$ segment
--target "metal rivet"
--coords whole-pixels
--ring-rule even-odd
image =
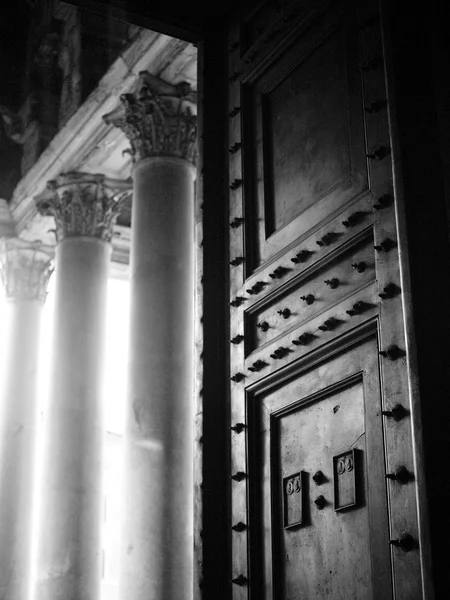
[[[337,327],[341,322],[341,321],[333,317],[327,319],[322,325],[318,327],[321,331],[331,331]]]
[[[288,319],[291,315],[291,312],[289,308],[285,308],[277,311],[277,314],[281,315],[284,319]]]
[[[238,256],[233,259],[234,260],[229,261],[229,264],[232,266],[237,266],[243,263],[245,259],[244,258],[243,256]]]
[[[246,473],[242,471],[238,471],[233,475],[231,477],[232,480],[239,482],[245,479],[246,479],[247,475]]]
[[[394,361],[401,357],[405,356],[406,352],[395,345],[391,345],[387,350],[380,351],[379,354],[384,357],[388,357],[390,359]]]
[[[313,253],[312,251],[306,250],[302,250],[296,254],[291,260],[294,264],[302,263],[306,261]]]
[[[392,196],[389,194],[384,194],[377,199],[377,203],[373,205],[373,208],[377,211],[387,207],[392,204],[393,200]]]
[[[404,418],[408,415],[408,411],[400,404],[398,402],[391,410],[383,411],[382,410],[382,415],[393,419],[398,422]]]
[[[292,351],[288,348],[284,347],[278,347],[270,356],[271,358],[276,359],[281,359]]]
[[[318,470],[312,477],[313,481],[319,486],[326,482],[326,478],[322,471]]]
[[[332,289],[336,289],[339,285],[340,282],[338,278],[335,277],[331,279],[324,280],[324,283],[330,287]]]
[[[230,223],[230,227],[233,229],[235,229],[241,225],[244,221],[245,220],[241,217],[235,217]]]
[[[340,235],[339,233],[334,232],[330,232],[326,234],[320,239],[315,243],[321,247],[326,246],[327,246],[334,242]]]
[[[234,83],[238,79],[241,74],[241,71],[235,71],[228,79],[228,80],[230,83]]]
[[[397,481],[399,483],[403,485],[409,482],[412,478],[411,474],[406,468],[403,464],[393,473],[386,474],[386,478]]]
[[[315,299],[314,295],[312,294],[306,294],[308,295],[301,296],[300,299],[304,301],[307,305],[310,305],[314,303]]]
[[[236,178],[229,186],[231,190],[235,190],[239,188],[242,184],[243,180],[238,178]]]
[[[257,372],[268,366],[268,365],[269,364],[262,360],[257,360],[254,364],[247,369],[252,372]]]
[[[392,240],[389,238],[384,239],[379,245],[374,246],[374,249],[379,252],[383,251],[388,252],[392,249],[396,247],[396,243]]]
[[[371,308],[371,305],[363,301],[359,301],[354,304],[353,303],[352,309],[346,311],[346,313],[350,316],[354,316],[362,313],[366,311]]]
[[[229,148],[229,153],[232,154],[236,153],[237,151],[241,149],[242,145],[242,143],[240,142],[236,142],[234,145]]]
[[[278,279],[282,277],[291,270],[283,266],[279,266],[271,273],[268,275],[273,279]]]
[[[231,527],[231,529],[237,532],[241,532],[247,529],[247,525],[246,524],[242,522],[239,522],[237,523]]]
[[[314,501],[315,504],[318,509],[321,510],[326,506],[327,502],[323,495],[319,495]]]
[[[235,584],[241,586],[245,585],[248,581],[248,578],[241,574],[237,577],[231,580],[233,584]]]
[[[354,263],[351,265],[353,269],[360,273],[364,272],[367,266],[365,262],[364,261],[360,261],[362,262]]]
[[[250,288],[246,290],[248,294],[253,295],[260,293],[268,283],[263,281],[258,281]]]
[[[367,158],[371,159],[372,160],[381,160],[388,156],[390,153],[390,147],[386,146],[381,146],[375,150],[371,153],[366,154]]]
[[[233,118],[238,115],[241,110],[241,107],[239,106],[235,106],[229,113],[229,117],[232,118]]]
[[[233,300],[229,302],[230,306],[234,307],[238,307],[247,299],[244,297],[238,296]]]
[[[266,332],[269,328],[270,326],[268,322],[266,321],[262,321],[264,322],[257,323],[257,325],[256,325],[262,332]]]
[[[365,111],[370,114],[375,113],[379,111],[387,106],[387,100],[385,99],[380,99],[373,101],[364,107]]]
[[[389,540],[389,544],[399,547],[406,552],[411,550],[416,547],[416,543],[413,537],[410,534],[406,533],[401,536],[401,537],[397,539]]]
[[[244,431],[245,428],[247,427],[246,424],[239,422],[229,428],[233,431],[238,434],[239,434]]]
[[[390,283],[383,288],[383,292],[379,294],[379,297],[384,300],[393,298],[394,296],[398,295],[401,291],[401,290],[397,285],[393,283]]]
[[[245,377],[246,376],[242,373],[239,372],[234,375],[230,377],[231,380],[237,383],[238,383],[244,379]]]
[[[342,224],[347,228],[353,227],[360,223],[363,219],[365,217],[366,213],[362,211],[357,211],[349,216],[346,220],[342,221]]]
[[[237,344],[241,343],[244,339],[244,336],[240,334],[238,334],[230,340],[231,343],[236,345]]]
[[[314,334],[307,332],[303,333],[298,339],[292,341],[293,345],[300,346],[307,345],[316,337]]]

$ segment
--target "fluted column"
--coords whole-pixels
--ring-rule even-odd
[[[0,274],[4,287],[7,303],[4,317],[7,322],[6,350],[6,363],[3,367],[3,377],[0,383],[0,599],[5,600],[27,600],[30,573],[30,553],[33,509],[32,504],[35,467],[35,447],[37,423],[37,395],[38,353],[42,310],[45,302],[47,284],[52,272],[51,257],[31,244],[14,239],[4,240],[0,252]]]
[[[132,219],[130,291],[131,310],[124,497],[124,526],[122,540],[120,598],[128,600],[187,600],[192,598],[193,548],[193,356],[194,247],[193,186],[196,139],[195,95],[185,82],[173,86],[143,71],[137,95],[124,95],[117,110],[104,117],[106,121],[122,129],[130,140],[134,165]]]
[[[36,199],[40,214],[54,216],[57,240],[55,266],[54,331],[52,345],[50,390],[44,432],[44,458],[39,529],[36,600],[99,600],[101,572],[101,477],[104,422],[101,401],[101,384],[104,348],[106,295],[111,246],[112,228],[130,184],[110,180],[102,176],[67,172],[48,184],[48,189]]]

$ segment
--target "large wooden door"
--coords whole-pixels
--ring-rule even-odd
[[[377,3],[359,1],[317,2],[307,1],[262,3],[255,11],[235,19],[229,30],[230,360],[231,509],[232,591],[233,599],[272,600],[367,600],[423,598],[420,538],[417,521],[416,486],[395,210],[383,47]]]

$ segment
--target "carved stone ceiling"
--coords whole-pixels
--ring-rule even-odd
[[[134,91],[137,84],[138,72],[146,70],[172,83],[188,81],[193,89],[197,90],[197,50],[192,44],[142,29],[139,36],[114,63],[101,80],[97,88],[57,134],[35,164],[20,181],[14,193],[11,206],[17,233],[22,239],[33,241],[39,240],[50,250],[54,248],[55,240],[50,230],[54,228],[53,218],[40,216],[37,212],[34,199],[45,187],[47,182],[63,172],[78,171],[101,173],[114,178],[125,179],[131,177],[131,158],[123,152],[130,146],[121,130],[106,125],[101,117],[116,107],[121,94]],[[127,270],[130,235],[130,223],[131,207],[126,205],[116,226],[113,242],[113,276],[124,276]]]

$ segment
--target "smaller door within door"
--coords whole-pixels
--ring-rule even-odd
[[[371,339],[299,375],[280,387],[252,398],[251,446],[253,531],[254,539],[259,544],[252,544],[254,577],[261,573],[258,595],[263,598],[281,600],[387,600],[392,598],[390,555],[388,532],[385,467],[376,339]]]

